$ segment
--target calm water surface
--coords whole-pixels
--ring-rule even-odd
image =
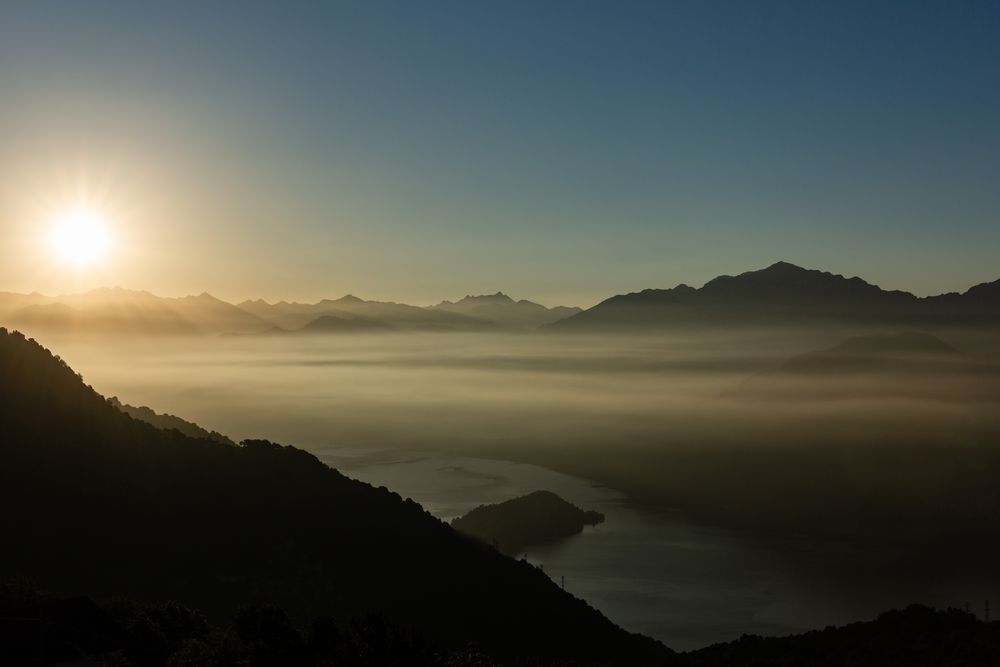
[[[584,508],[602,511],[607,521],[576,536],[526,549],[527,559],[543,566],[547,574],[625,628],[657,637],[674,648],[687,649],[737,637],[743,633],[788,633],[808,627],[779,609],[780,577],[773,555],[728,532],[692,525],[676,515],[655,513],[632,506],[614,490],[533,465],[478,458],[446,457],[373,457],[369,451],[353,454],[339,449],[314,451],[327,463],[356,478],[377,485],[383,485],[417,501],[438,518],[449,520],[481,504],[498,502],[539,489],[550,490]]]

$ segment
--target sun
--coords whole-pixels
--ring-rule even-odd
[[[88,208],[75,208],[60,213],[53,221],[49,237],[49,241],[52,252],[60,262],[81,268],[97,265],[106,259],[111,249],[112,241],[107,222],[99,212]]]

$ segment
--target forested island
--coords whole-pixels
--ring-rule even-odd
[[[549,491],[540,490],[496,504],[479,506],[451,522],[452,527],[460,532],[495,546],[501,551],[508,554],[516,554],[527,546],[567,537],[580,533],[587,526],[593,526],[601,523],[606,519],[601,512],[583,510]]]

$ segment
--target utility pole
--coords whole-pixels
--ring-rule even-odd
[[[561,587],[564,591],[565,589],[565,577],[563,576],[561,576]]]
[[[988,599],[984,602],[984,608],[985,612],[984,614],[985,622],[988,623],[990,622],[990,603]]]

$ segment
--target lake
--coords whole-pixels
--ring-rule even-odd
[[[471,335],[387,336],[278,339],[246,337],[174,340],[44,340],[102,394],[180,416],[235,438],[261,437],[304,448],[351,476],[414,498],[439,519],[449,520],[483,503],[499,502],[538,489],[551,490],[578,506],[603,512],[607,522],[568,539],[528,549],[527,558],[543,567],[549,576],[629,630],[648,634],[679,650],[736,638],[743,633],[782,634],[869,618],[880,611],[917,601],[942,606],[978,605],[1000,586],[995,579],[923,570],[911,579],[894,575],[913,555],[889,544],[884,553],[836,544],[799,543],[786,534],[777,541],[700,524],[677,512],[655,511],[630,503],[621,492],[536,465],[511,462],[533,460],[538,452],[569,467],[584,445],[601,454],[598,464],[610,466],[645,447],[683,440],[684,434],[740,415],[741,406],[718,397],[751,373],[816,342],[735,339],[606,339]],[[753,490],[704,487],[705,495],[737,499]]]
[[[572,537],[526,549],[527,559],[542,566],[552,579],[602,611],[610,619],[628,629],[656,637],[675,649],[689,649],[738,637],[742,633],[786,634],[811,627],[809,621],[841,619],[834,613],[818,613],[822,601],[805,599],[792,574],[781,569],[782,557],[732,532],[691,524],[678,515],[649,511],[633,506],[617,491],[534,465],[471,457],[415,456],[411,453],[356,451],[321,448],[313,451],[325,462],[362,481],[385,486],[421,503],[431,513],[447,522],[481,504],[498,502],[539,489],[549,490],[582,507],[603,512],[607,521]]]

